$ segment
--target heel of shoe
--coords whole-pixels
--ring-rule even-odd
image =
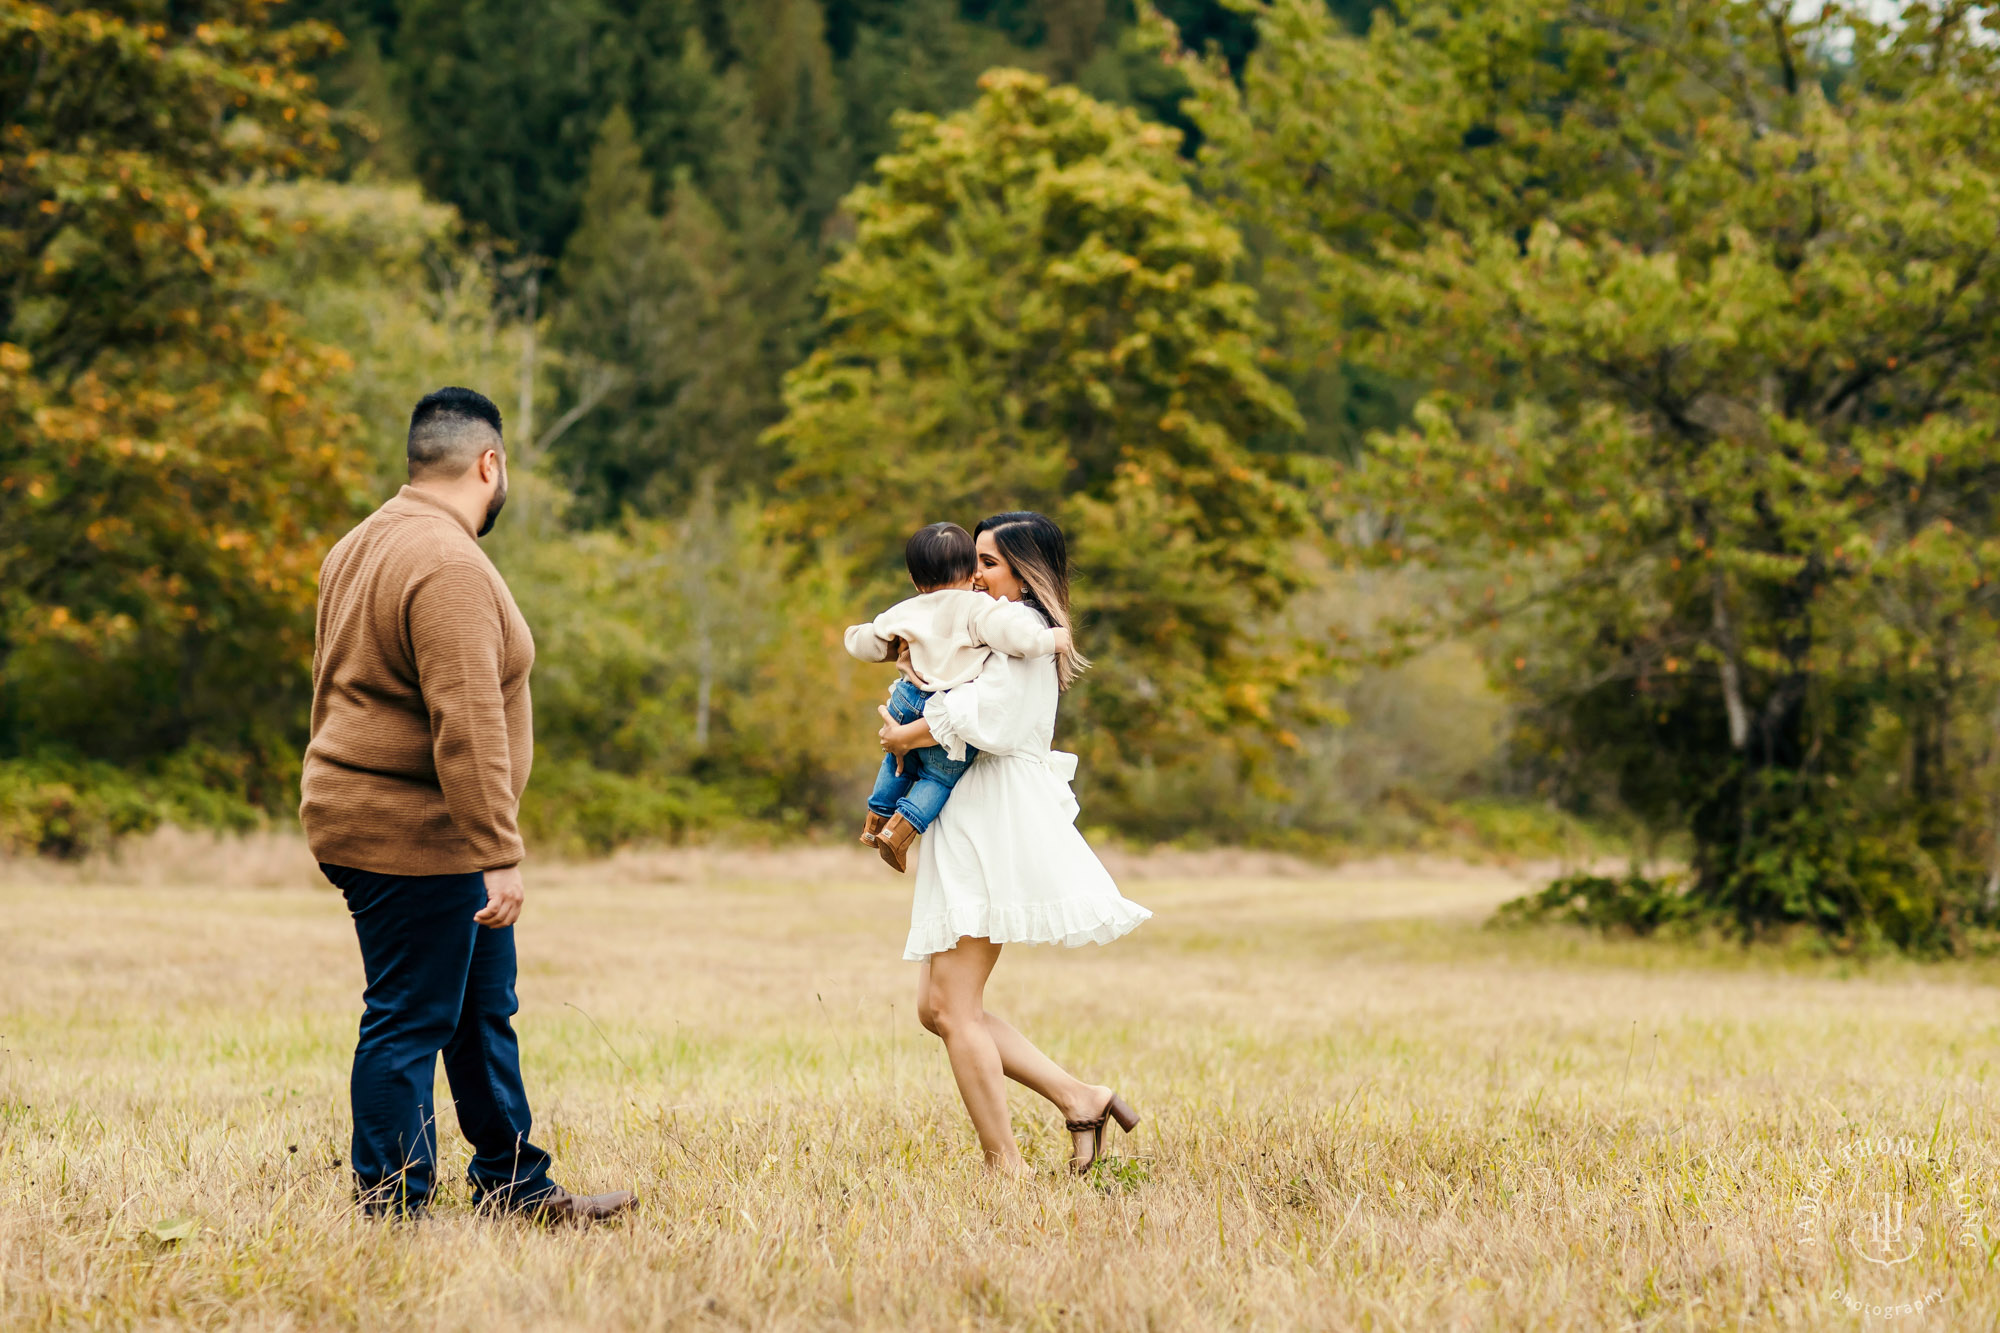
[[[1142,1117],[1119,1095],[1115,1093],[1106,1108],[1106,1114],[1118,1123],[1122,1131],[1129,1133],[1136,1127]]]

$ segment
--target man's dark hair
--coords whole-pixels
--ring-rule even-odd
[[[491,400],[474,390],[453,386],[433,391],[422,398],[412,411],[407,446],[408,470],[412,480],[424,476],[461,477],[487,449],[503,449],[501,412]]]
[[[905,551],[907,569],[914,585],[922,592],[967,580],[973,575],[975,566],[975,549],[973,537],[957,523],[939,522],[921,529],[908,540]]]

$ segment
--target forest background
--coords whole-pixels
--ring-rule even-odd
[[[330,541],[396,487],[409,405],[445,382],[479,387],[506,409],[514,499],[488,545],[537,632],[537,761],[522,816],[538,847],[572,854],[692,836],[844,835],[859,816],[883,671],[844,658],[839,631],[901,596],[900,539],[922,523],[1026,506],[1056,514],[1076,543],[1081,647],[1099,663],[1067,701],[1058,744],[1079,751],[1091,831],[1143,840],[1332,847],[1630,848],[1685,872],[1565,880],[1534,907],[1646,931],[1691,918],[1944,950],[1984,939],[2000,899],[2000,655],[1993,650],[1996,88],[1983,9],[1918,3],[1879,23],[1869,10],[1741,2],[1575,5],[1069,0],[312,0],[74,6],[6,2],[0,33],[0,849],[77,856],[164,822],[241,829],[292,817],[308,687],[314,571]]]

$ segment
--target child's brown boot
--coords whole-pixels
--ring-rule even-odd
[[[907,851],[918,835],[916,830],[900,812],[888,820],[886,824],[876,837],[876,847],[883,860],[899,872],[905,872],[907,868]]]
[[[870,811],[866,817],[864,828],[859,840],[863,844],[870,846],[876,845],[877,835],[888,821],[888,817]]]

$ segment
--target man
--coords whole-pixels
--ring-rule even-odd
[[[423,1211],[433,1195],[436,1158],[432,1086],[441,1051],[460,1128],[476,1148],[468,1173],[477,1204],[550,1218],[593,1222],[630,1208],[634,1195],[573,1196],[551,1181],[549,1156],[529,1141],[531,1121],[510,1017],[516,1012],[513,927],[524,900],[517,809],[532,760],[531,635],[506,585],[475,540],[492,529],[508,495],[500,412],[472,390],[446,387],[423,398],[412,413],[407,446],[409,484],[332,548],[320,571],[310,737],[303,768],[301,817],[311,849],[353,913],[368,985],[351,1081],[357,1198],[370,1214]]]

